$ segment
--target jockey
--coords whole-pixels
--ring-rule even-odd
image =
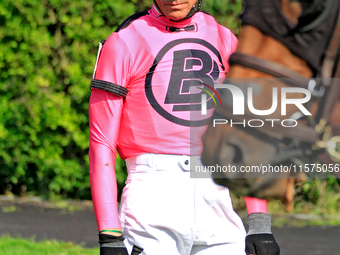
[[[202,151],[201,135],[205,132],[207,121],[214,111],[212,100],[207,102],[207,115],[201,115],[201,102],[202,88],[206,85],[213,88],[215,83],[222,82],[229,67],[227,58],[236,50],[237,39],[230,31],[216,22],[213,17],[200,11],[200,0],[195,7],[196,0],[155,0],[150,11],[135,14],[129,18],[110,35],[99,51],[91,87],[92,91],[89,106],[90,136],[90,177],[93,203],[98,227],[101,254],[184,255],[209,255],[222,254],[245,255],[245,231],[241,220],[232,207],[229,190],[214,183],[210,177],[196,178],[192,170],[194,164],[200,164],[200,155]],[[270,218],[265,200],[247,198],[246,203],[248,208],[250,228],[247,239],[247,245],[257,251],[270,251],[259,255],[278,254],[278,248],[270,229]],[[117,191],[116,178],[114,168],[117,151],[126,162],[128,170],[128,176],[122,196],[120,210],[118,215]]]

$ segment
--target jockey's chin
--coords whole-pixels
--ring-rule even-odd
[[[196,0],[154,0],[157,4],[160,9],[161,12],[167,17],[172,20],[180,20],[185,18],[196,3],[198,1]]]

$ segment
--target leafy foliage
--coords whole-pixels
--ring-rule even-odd
[[[296,198],[296,210],[299,210],[304,213],[310,213],[324,215],[328,216],[334,214],[338,214],[340,206],[340,184],[338,180],[332,175],[328,174],[327,178],[322,179],[320,178],[311,178],[306,182],[298,186],[296,190],[297,191]]]
[[[242,0],[230,0],[226,1],[208,0],[203,0],[202,2],[202,6],[201,10],[207,12],[213,16],[214,18],[215,16],[216,21],[222,25],[228,28],[236,35],[238,35],[240,28],[240,24],[238,20],[238,16],[242,11]]]
[[[97,43],[108,36],[125,18],[135,12],[136,8],[134,4],[123,1],[73,1],[69,0],[59,1],[11,0],[2,2],[0,6],[0,23],[2,24],[0,34],[0,63],[1,67],[0,86],[0,166],[0,187],[11,188],[17,194],[22,188],[42,194],[46,194],[50,192],[78,197],[89,197],[89,184],[87,151],[88,147],[88,104],[90,93],[89,87],[97,50]]]
[[[88,169],[88,104],[90,93],[89,86],[96,57],[98,41],[108,37],[120,23],[135,12],[145,10],[151,6],[152,0],[94,0],[90,1],[76,0],[0,0],[0,121],[0,193],[11,191],[17,194],[27,191],[42,195],[57,194],[77,198],[90,198],[90,189]],[[237,32],[236,14],[241,10],[241,0],[222,1],[212,0],[204,0],[202,9],[217,17],[218,21]],[[118,183],[121,188],[125,180],[124,164],[119,158],[116,164]]]

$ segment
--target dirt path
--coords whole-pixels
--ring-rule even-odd
[[[15,237],[31,238],[34,237],[36,241],[51,239],[54,239],[66,241],[71,241],[78,244],[82,244],[86,247],[95,247],[97,244],[97,228],[94,214],[91,203],[64,203],[54,204],[42,201],[37,199],[37,201],[31,201],[16,199],[16,201],[0,201],[0,236],[6,234]]]
[[[42,201],[8,200],[0,198],[0,236],[7,234],[16,237],[30,238],[35,237],[36,241],[52,239],[67,241],[71,241],[77,244],[81,244],[87,247],[93,247],[97,246],[97,230],[94,213],[90,202],[74,202],[67,204],[57,204],[57,205]],[[340,255],[340,227],[316,227],[310,226],[298,228],[293,227],[273,228],[274,235],[281,248],[281,255]]]

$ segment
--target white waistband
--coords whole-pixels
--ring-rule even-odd
[[[194,165],[201,164],[200,156],[175,155],[162,154],[158,154],[146,153],[138,156],[130,157],[126,159],[127,168],[129,169],[134,166],[145,165],[151,168],[155,168],[157,170],[174,170],[189,171],[194,168]]]

